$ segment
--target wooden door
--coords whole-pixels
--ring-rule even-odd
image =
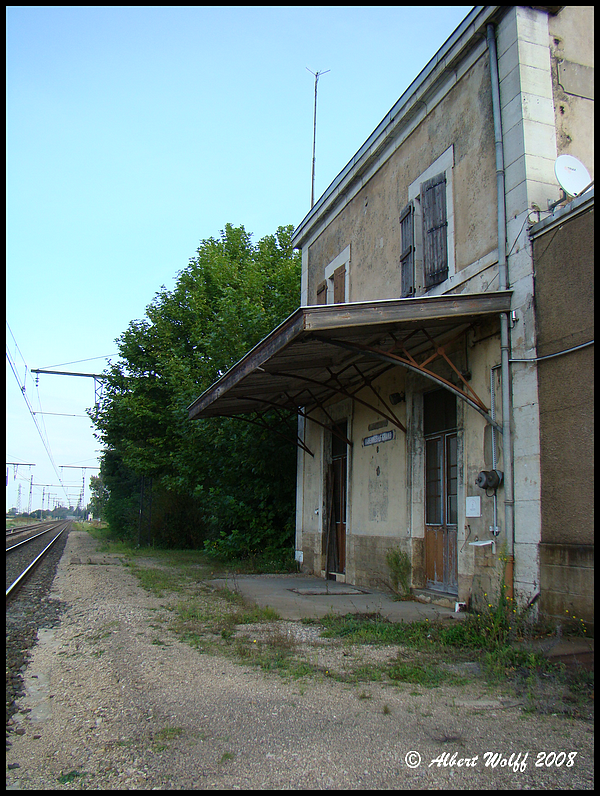
[[[346,557],[346,522],[347,500],[347,445],[340,436],[332,435],[332,489],[333,493],[332,510],[332,546],[329,558],[329,573],[345,573]],[[336,424],[336,429],[344,439],[347,435],[347,422]]]
[[[448,391],[435,391],[444,395],[432,395],[425,403],[425,431],[431,432],[425,436],[425,554],[427,587],[453,594],[458,594],[457,555],[457,523],[458,455],[455,398]],[[452,430],[442,430],[439,426],[453,426]]]

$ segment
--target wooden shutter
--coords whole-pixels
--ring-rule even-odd
[[[421,184],[421,196],[423,231],[423,257],[424,279],[426,288],[443,282],[448,276],[447,232],[446,188],[446,178],[444,172],[428,180]]]
[[[334,303],[345,303],[345,274],[346,272],[345,265],[341,265],[335,270],[333,275],[334,287]]]
[[[411,201],[403,210],[400,216],[401,240],[401,254],[400,258],[401,272],[401,297],[406,297],[414,295],[415,291],[414,266],[414,209]]]
[[[326,281],[322,281],[317,288],[317,295],[316,304],[327,304],[327,285]]]

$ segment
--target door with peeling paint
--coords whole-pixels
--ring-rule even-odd
[[[347,436],[347,421],[335,425],[338,435],[332,435],[332,464],[333,486],[333,504],[332,511],[333,515],[334,545],[333,555],[330,561],[329,572],[345,573],[346,557],[346,521],[347,499],[347,445],[344,440]]]
[[[427,587],[452,594],[458,594],[457,559],[457,523],[458,455],[456,424],[456,399],[448,390],[437,390],[424,396],[425,468],[425,556]]]

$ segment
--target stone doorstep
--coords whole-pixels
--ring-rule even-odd
[[[438,592],[428,589],[413,589],[410,591],[417,601],[427,604],[433,604],[441,607],[454,609],[456,604],[458,601],[458,597],[453,595]]]
[[[361,586],[357,586],[353,584],[346,584],[346,578],[344,573],[331,573],[329,575],[336,575],[335,580],[331,578],[317,581],[309,586],[292,587],[287,590],[303,595],[366,595],[371,594],[370,590]]]
[[[335,581],[345,583],[346,581],[346,577],[345,573],[330,572],[329,574],[334,576],[335,580]],[[321,570],[321,578],[326,579],[326,574],[325,570]]]

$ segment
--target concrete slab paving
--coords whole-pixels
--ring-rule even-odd
[[[237,575],[206,581],[215,588],[227,588],[240,594],[260,607],[272,607],[282,619],[293,620],[318,618],[330,613],[340,614],[355,613],[363,614],[378,613],[388,620],[396,622],[410,622],[428,619],[432,621],[442,619],[461,619],[466,615],[440,606],[412,601],[395,601],[391,595],[379,590],[359,587],[348,584],[300,574],[270,575]]]

